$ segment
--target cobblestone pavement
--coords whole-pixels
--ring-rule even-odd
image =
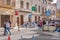
[[[11,36],[10,34],[11,40],[23,40],[21,39],[26,40],[34,40],[32,39],[39,40],[60,40],[59,36],[60,37],[59,35],[58,37],[58,33],[56,34],[57,36],[53,35],[56,33],[50,32],[43,32],[37,33],[37,29],[39,28],[35,27],[37,28],[26,28],[28,29],[24,28],[20,28],[20,31],[18,31],[15,29],[13,29],[11,30],[12,34]],[[3,30],[1,28],[0,33],[0,40],[7,40],[8,39],[8,35],[6,36],[3,35]]]

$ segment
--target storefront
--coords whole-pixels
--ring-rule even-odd
[[[13,22],[13,16],[9,10],[10,10],[12,9],[0,8],[0,27],[4,27],[4,24],[5,20],[9,20],[9,21]],[[11,26],[12,28],[12,23]]]
[[[19,11],[19,25],[23,25],[26,21],[27,22],[31,21],[29,17],[28,18],[28,14],[31,12],[27,11]]]

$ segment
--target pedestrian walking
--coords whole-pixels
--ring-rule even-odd
[[[6,26],[7,35],[9,33],[11,36],[10,27],[10,23],[11,25],[10,21],[7,21]]]
[[[6,26],[7,20],[5,20],[4,25],[4,34],[2,35],[6,35],[7,30],[6,32]]]
[[[38,24],[38,29],[39,27],[38,31],[42,31],[43,21],[41,19]]]
[[[45,19],[44,21],[43,19],[43,25],[47,24],[46,23]]]
[[[42,29],[44,32],[44,27],[46,23],[45,19],[42,19],[43,23],[43,27]]]

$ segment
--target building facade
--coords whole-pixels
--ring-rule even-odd
[[[56,19],[60,20],[60,0],[57,0],[57,12],[56,16],[57,18]]]
[[[13,1],[9,0],[0,0],[0,27],[3,27],[4,25],[5,20],[10,20],[12,23],[13,19],[13,12],[10,11],[14,8],[12,7],[16,7],[13,5],[15,4],[14,0]]]
[[[20,26],[23,25],[25,22],[38,22],[41,18],[44,18],[46,15],[45,15],[45,12],[47,7],[47,3],[51,3],[51,2],[46,0],[45,1],[44,0],[42,1],[42,0],[37,0],[37,1],[36,0],[0,0],[0,18],[1,20],[0,20],[0,27],[3,27],[4,23],[6,19],[9,20],[12,22],[11,27],[15,27],[16,23],[18,24],[18,26]],[[32,7],[35,6],[36,9],[35,11],[32,11]],[[15,14],[18,13],[18,15]],[[18,11],[16,12],[16,11]],[[54,8],[54,7],[53,8]],[[31,14],[31,15],[30,15]],[[29,15],[30,15],[30,16]]]

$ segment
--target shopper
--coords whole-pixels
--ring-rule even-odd
[[[43,21],[41,19],[38,24],[39,31],[42,31]]]

